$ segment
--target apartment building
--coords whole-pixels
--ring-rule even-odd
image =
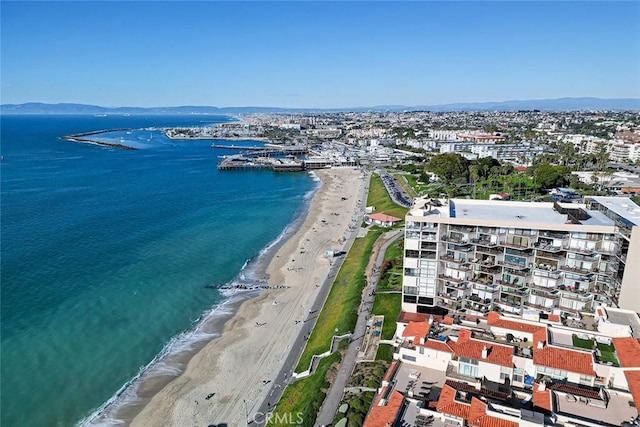
[[[402,310],[409,313],[442,314],[449,312],[480,314],[495,310],[518,315],[526,308],[577,317],[580,312],[592,312],[599,303],[640,311],[640,207],[624,197],[585,197],[585,204],[540,203],[455,199],[447,200],[417,199],[405,219],[405,233]]]
[[[529,309],[520,317],[505,316],[491,311],[485,316],[447,316],[438,320],[397,322],[395,361],[386,376],[365,425],[374,425],[384,417],[388,425],[459,426],[534,426],[539,425],[576,426],[602,426],[639,425],[638,408],[640,401],[640,317],[631,311],[598,306],[591,325],[568,326],[558,315],[546,315]]]

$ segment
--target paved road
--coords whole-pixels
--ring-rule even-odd
[[[354,339],[351,343],[341,364],[336,377],[333,382],[321,408],[320,412],[316,421],[316,426],[325,426],[331,424],[337,411],[343,395],[343,391],[352,372],[359,355],[366,329],[366,324],[369,317],[375,296],[371,293],[376,289],[377,283],[377,274],[372,274],[364,292],[365,297],[363,298],[362,309],[359,314],[355,331],[352,336]],[[382,246],[378,252],[375,262],[373,272],[377,272],[384,259],[385,252],[390,245],[394,243],[399,236],[401,236],[404,230],[402,229],[389,232],[386,236],[387,240]],[[391,319],[385,319],[385,323]],[[395,319],[391,320],[395,323]]]
[[[271,378],[257,402],[245,402],[245,410],[247,414],[247,425],[256,426],[261,426],[265,424],[265,416],[277,403],[281,397],[284,388],[288,383],[306,343],[306,338],[311,332],[314,326],[335,278],[346,256],[342,256],[333,259],[333,263],[326,278],[320,287],[314,303],[311,307],[304,307],[305,321],[293,326],[299,329],[293,341],[289,346],[290,350],[280,370],[275,377]],[[364,179],[365,183],[359,196],[360,202],[358,206],[359,210],[364,213],[370,175],[366,174]],[[347,254],[355,239],[360,228],[360,221],[356,221],[354,229],[347,240],[343,249]]]
[[[406,192],[402,185],[398,182],[394,176],[390,175],[383,169],[376,169],[376,173],[379,175],[388,194],[393,201],[397,204],[404,207],[408,208],[412,208],[412,199]]]

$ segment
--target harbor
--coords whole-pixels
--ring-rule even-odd
[[[303,155],[308,153],[308,148],[302,145],[272,148],[264,147],[230,146],[218,144],[213,144],[212,148],[233,149],[243,150],[241,154],[222,156],[217,168],[221,170],[269,169],[280,172],[294,172],[306,170],[304,160],[295,157],[295,155]]]

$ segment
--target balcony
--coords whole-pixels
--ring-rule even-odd
[[[492,299],[488,298],[483,299],[478,296],[479,295],[473,294],[465,298],[466,300],[475,303],[473,304],[477,304],[488,307],[492,304]]]
[[[487,257],[483,259],[479,259],[475,258],[471,261],[474,263],[484,268],[487,268],[498,267],[498,265],[496,261],[496,258],[492,256],[493,257]]]
[[[532,282],[527,285],[529,289],[544,292],[549,292],[556,291],[557,289],[557,285],[555,285],[547,287],[538,285]]]
[[[560,273],[558,270],[557,264],[534,263],[533,270],[533,275],[540,277],[547,277],[552,278],[556,280],[560,278]]]
[[[569,233],[565,232],[542,231],[541,231],[539,234],[540,237],[546,237],[556,239],[565,239],[569,238]]]
[[[596,245],[595,252],[601,254],[613,256],[617,255],[619,251],[619,248],[608,249],[602,248],[602,245]]]
[[[528,295],[529,291],[528,288],[520,288],[516,289],[507,287],[501,287],[500,290],[501,293],[513,296],[520,297]]]
[[[438,277],[438,279],[439,279],[446,282],[458,283],[458,284],[463,282],[466,279],[453,277],[442,274],[441,273]]]
[[[448,231],[453,232],[457,232],[464,233],[468,234],[474,231],[474,228],[470,226],[456,225],[451,224],[453,225],[449,225],[448,230]]]
[[[453,263],[465,263],[469,262],[465,259],[457,258],[453,257],[455,256],[448,255],[444,255],[440,257],[441,262],[442,261],[445,261]]]
[[[499,279],[495,281],[495,283],[503,287],[505,287],[513,289],[519,289],[523,288],[526,289],[526,286],[523,281],[523,283],[512,281],[510,282]]]
[[[594,297],[593,294],[589,293],[577,293],[569,291],[562,291],[561,293],[561,297],[564,298],[573,300],[581,302],[587,302],[592,301]]]
[[[478,233],[495,235],[499,234],[499,229],[490,227],[479,226],[477,230],[479,232]]]
[[[514,242],[507,242],[506,240],[500,242],[500,246],[502,246],[519,250],[524,250],[533,248],[533,245],[530,239],[527,243],[522,244]]]
[[[530,291],[530,295],[538,296],[549,300],[553,300],[554,301],[559,299],[559,295],[557,290],[547,290],[535,289],[531,288]]]
[[[495,284],[473,281],[469,283],[471,283],[472,289],[474,289],[483,292],[493,293],[497,293],[500,289],[498,285]]]
[[[594,253],[595,249],[596,248],[584,248],[572,247],[570,246],[566,249],[571,252],[576,253],[587,255],[591,255]]]
[[[553,308],[557,307],[557,304],[554,303],[554,304],[550,306],[546,306],[532,303],[528,301],[524,301],[523,304],[524,306],[532,308],[538,310],[546,311],[550,311],[554,309]]]
[[[509,307],[510,308],[516,309],[520,310],[522,307],[522,302],[516,302],[511,300],[501,299],[495,302],[496,305],[500,306],[500,305]]]
[[[483,239],[473,238],[474,239],[470,239],[471,243],[481,246],[490,247],[496,247],[497,245],[496,243],[492,243],[491,241],[487,239]]]
[[[497,247],[487,247],[479,246],[479,245],[475,247],[476,253],[480,254],[480,253],[484,254],[497,255],[502,255],[504,252],[504,250]]]
[[[423,232],[421,236],[421,240],[426,241],[438,241],[438,238],[437,233],[425,233]]]
[[[498,261],[498,265],[500,266],[507,267],[511,269],[521,270],[525,270],[529,268],[528,267],[526,263],[525,264],[521,264],[511,263],[506,260],[504,261]],[[514,272],[513,272],[513,274],[518,274]]]
[[[584,275],[588,275],[595,271],[596,269],[592,267],[592,268],[588,269],[579,267],[574,267],[566,265],[562,265],[564,266],[560,266],[560,270]]]
[[[565,260],[566,256],[562,255],[558,255],[553,253],[549,253],[538,250],[536,253],[536,263],[539,263],[538,258],[541,258],[555,260]]]
[[[470,265],[466,264],[447,263],[446,268],[459,271],[467,272],[472,270],[472,268]]]

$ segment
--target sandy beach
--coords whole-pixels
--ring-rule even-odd
[[[230,426],[245,425],[247,409],[250,413],[252,404],[260,403],[261,394],[265,388],[263,382],[273,377],[281,367],[295,336],[303,326],[299,321],[318,294],[318,286],[328,275],[330,264],[324,253],[327,249],[342,250],[349,225],[359,226],[365,200],[360,201],[361,191],[367,183],[361,170],[352,168],[337,168],[316,171],[323,184],[313,196],[307,216],[298,231],[285,242],[271,259],[266,269],[269,286],[286,285],[286,289],[270,289],[242,303],[238,311],[225,325],[222,336],[210,342],[190,360],[184,373],[164,387],[131,422],[131,426],[207,426],[211,424],[226,423]]]

